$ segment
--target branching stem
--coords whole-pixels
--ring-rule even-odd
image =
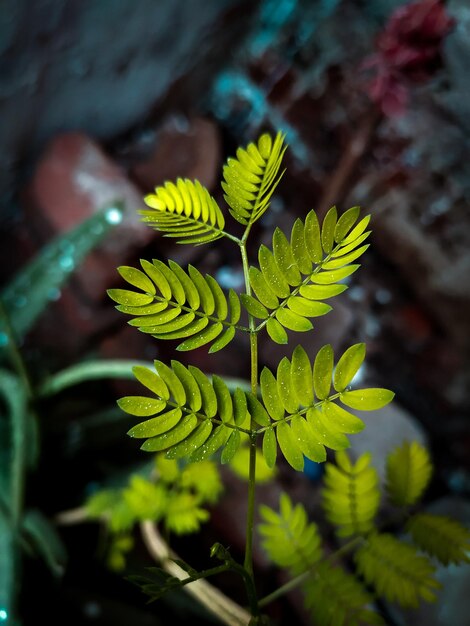
[[[244,567],[253,581],[253,540],[255,497],[256,473],[256,435],[253,431],[253,421],[251,418],[250,425],[250,441],[249,474],[246,531],[246,539]],[[250,374],[251,390],[254,395],[257,395],[258,383],[258,338],[255,329],[255,322],[253,317],[249,314],[250,342],[250,353],[251,367]],[[240,247],[246,291],[247,295],[251,295],[251,289],[249,277],[249,268],[246,247],[246,241],[250,228],[250,224],[246,229]]]
[[[263,598],[259,602],[259,606],[262,607],[266,606],[278,598],[296,588],[313,575],[315,574],[315,567],[313,567],[297,576]],[[363,541],[363,537],[355,537],[329,556],[326,561],[331,562],[335,561],[344,554],[348,553],[360,543]]]

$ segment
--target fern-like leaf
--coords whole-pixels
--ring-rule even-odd
[[[148,480],[138,475],[131,476],[129,484],[122,493],[122,497],[136,521],[150,520],[157,521],[161,519],[166,509],[168,501],[166,489],[161,485],[155,484]]]
[[[452,563],[457,564],[470,561],[470,533],[468,529],[456,520],[444,516],[425,513],[419,513],[412,516],[407,523],[406,527],[412,538],[414,543],[422,550],[431,556],[436,558],[445,565]]]
[[[431,602],[436,600],[435,591],[440,585],[433,576],[435,569],[428,558],[418,554],[415,548],[397,539],[389,534],[377,534],[369,536],[365,544],[360,547],[355,554],[355,559],[358,571],[363,576],[367,583],[373,586],[378,594],[391,602],[396,602],[405,608],[416,608],[421,599]]]
[[[331,391],[334,363],[333,351],[330,345],[326,345],[318,353],[312,366],[307,353],[300,345],[293,352],[291,362],[287,357],[283,358],[278,367],[276,376],[267,368],[263,369],[260,378],[261,393],[263,404],[248,394],[250,412],[257,410],[258,421],[264,428],[263,452],[269,466],[273,466],[276,458],[276,439],[285,458],[294,469],[302,471],[304,463],[304,455],[313,461],[322,462],[326,460],[326,447],[336,450],[345,449],[350,445],[346,435],[360,432],[364,427],[363,421],[337,404],[338,398],[344,405],[365,410],[379,409],[391,401],[394,394],[386,389],[364,389],[352,391],[346,390],[335,393]],[[346,378],[342,378],[340,389],[355,374],[355,367],[350,367]],[[362,362],[364,351],[360,350],[360,357],[358,362]]]
[[[191,461],[199,461],[207,458],[223,447],[229,444],[247,419],[247,404],[245,394],[241,389],[236,389],[232,398],[228,388],[221,378],[214,376],[211,380],[197,368],[193,366],[186,367],[179,362],[173,360],[170,367],[160,361],[155,361],[155,371],[142,366],[132,368],[135,376],[154,396],[130,396],[120,399],[118,403],[123,410],[134,416],[151,418],[134,426],[128,433],[132,437],[146,439],[140,449],[153,452],[165,450],[167,458],[180,458],[187,457]],[[233,454],[238,446],[233,446]]]
[[[209,518],[209,512],[200,506],[200,499],[196,496],[186,492],[181,493],[170,493],[164,519],[166,528],[178,535],[194,533],[200,530],[201,523],[206,522]]]
[[[359,265],[353,263],[364,253],[369,245],[362,245],[371,231],[366,231],[370,216],[365,217],[353,228],[359,214],[359,207],[354,207],[345,212],[338,220],[334,206],[326,215],[321,228],[314,210],[309,213],[304,221],[297,219],[292,229],[290,241],[278,227],[275,231],[272,242],[272,251],[262,244],[258,257],[259,267],[251,267],[249,271],[250,284],[254,295],[242,295],[242,302],[248,313],[260,320],[257,331],[265,327],[272,340],[280,344],[287,343],[288,337],[285,329],[302,332],[312,329],[310,318],[325,315],[332,308],[323,301],[343,292],[347,287],[342,281],[358,269]]]
[[[260,137],[257,143],[250,143],[245,149],[241,148],[237,149],[237,158],[229,158],[223,169],[224,182],[222,182],[222,187],[225,193],[224,197],[230,208],[231,215],[240,223],[244,225],[252,224],[262,216],[269,206],[270,199],[283,174],[279,172],[285,150],[284,136],[280,131],[273,140],[269,134],[265,134]]]
[[[200,244],[214,241],[226,235],[223,230],[225,222],[222,212],[217,203],[206,188],[201,185],[197,180],[193,182],[187,179],[177,179],[176,184],[168,182],[163,186],[155,187],[155,193],[147,195],[144,200],[151,210],[143,210],[138,212],[142,215],[142,221],[148,224],[168,237],[178,238],[176,243]]]
[[[170,260],[167,264],[154,258],[153,263],[141,260],[142,271],[131,267],[121,267],[117,269],[125,281],[140,291],[133,291],[125,289],[109,289],[108,294],[118,305],[117,310],[135,317],[128,323],[138,328],[142,332],[150,334],[158,339],[185,339],[176,349],[183,351],[191,350],[213,342],[209,352],[215,352],[223,348],[234,338],[241,311],[239,299],[234,291],[230,290],[228,300],[215,279],[209,275],[203,276],[197,269],[190,265],[187,273],[176,263]]]
[[[257,527],[262,538],[262,545],[271,560],[280,567],[286,568],[293,577],[310,569],[322,557],[321,540],[316,524],[308,521],[307,513],[301,504],[293,505],[287,493],[282,493],[280,499],[280,509],[279,513],[263,504],[259,509],[264,522]]]
[[[181,474],[179,484],[182,489],[192,490],[201,502],[215,503],[223,490],[223,486],[218,469],[214,462],[208,460],[197,463],[191,463],[185,466]]]
[[[122,497],[122,492],[118,489],[98,491],[97,493],[92,495],[86,503],[86,511],[90,518],[95,519],[105,519],[111,531],[115,533],[119,533],[127,531],[131,529],[136,520],[134,513],[129,507]]]
[[[384,622],[381,616],[371,608],[373,598],[355,577],[339,567],[334,567],[325,562],[320,562],[315,569],[314,575],[304,583],[303,588],[307,607],[311,610],[314,624],[318,626],[381,626]]]
[[[398,506],[409,506],[414,504],[420,499],[430,480],[432,473],[432,464],[427,450],[422,445],[415,441],[411,442],[405,442],[400,446],[394,449],[387,457],[386,470],[386,483],[388,495],[391,502]]]
[[[143,593],[149,597],[149,603],[159,599],[169,592],[185,586],[188,582],[192,580],[190,576],[182,580],[172,575],[160,568],[150,567],[145,575],[132,575],[128,577],[128,580],[140,588]]]
[[[336,465],[332,463],[326,463],[323,494],[323,505],[328,520],[338,528],[338,536],[345,537],[357,534],[361,535],[369,532],[374,526],[374,521],[380,502],[380,494],[378,486],[378,475],[375,469],[370,465],[371,453],[366,453],[360,456],[354,465],[352,464],[346,452],[340,450],[336,455]]]

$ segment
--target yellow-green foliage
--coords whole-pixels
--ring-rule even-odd
[[[345,451],[336,452],[336,465],[327,462],[325,469],[324,488],[322,493],[323,499],[323,505],[328,520],[338,528],[338,536],[347,537],[356,534],[365,534],[373,528],[380,501],[380,496],[377,471],[371,465],[371,453],[366,453],[360,456],[354,465]]]
[[[416,513],[409,518],[404,528],[409,534],[412,543],[382,532],[376,524],[376,517],[380,503],[377,472],[371,465],[371,454],[362,454],[353,464],[345,451],[336,453],[336,465],[329,462],[325,465],[324,486],[322,496],[327,519],[335,526],[339,537],[352,537],[340,550],[352,553],[356,573],[347,573],[341,567],[333,566],[328,557],[323,557],[316,525],[308,521],[306,511],[301,504],[293,505],[286,494],[282,495],[280,513],[262,505],[260,511],[263,521],[259,528],[264,549],[273,562],[289,571],[292,576],[302,574],[302,587],[315,624],[322,626],[348,626],[358,624],[381,624],[381,618],[371,606],[373,598],[363,587],[361,579],[375,591],[375,595],[408,608],[415,608],[421,600],[432,602],[440,585],[434,577],[435,566],[429,557],[434,557],[444,564],[469,562],[470,532],[460,523],[447,517],[425,513]],[[427,451],[420,446],[403,445],[391,451],[387,459],[388,467],[393,468],[398,458],[425,459],[426,463],[407,463],[400,471],[400,485],[416,484],[416,468],[426,467],[426,483],[433,468]],[[414,504],[418,493],[423,494],[423,480],[419,480],[419,487],[410,491]],[[411,499],[401,498],[400,503]]]
[[[359,215],[359,207],[350,208],[338,220],[337,211],[334,206],[326,215],[321,228],[314,210],[310,211],[305,220],[296,219],[289,238],[277,227],[274,233],[271,250],[263,244],[258,253],[259,267],[250,267],[249,278],[254,295],[241,294],[242,304],[252,316],[260,320],[257,330],[265,327],[271,339],[277,343],[286,344],[288,340],[287,329],[299,332],[310,331],[313,327],[309,318],[323,316],[333,308],[322,301],[340,294],[348,288],[341,282],[361,266],[351,263],[367,251],[368,245],[361,245],[371,232],[366,230],[370,216],[363,218],[356,227],[348,234]]]
[[[432,467],[428,451],[419,442],[406,442],[401,446],[395,449],[387,458],[386,471],[387,491],[391,502],[396,505],[401,506],[409,506],[415,504],[421,497],[428,484],[432,474]]]
[[[318,564],[308,581],[304,583],[303,588],[307,607],[311,610],[313,622],[316,626],[379,626],[384,624],[382,617],[371,608],[374,598],[352,574],[348,573],[340,566],[332,566],[324,561]]]
[[[123,488],[102,490],[90,497],[86,504],[87,513],[90,518],[103,520],[112,535],[108,549],[107,563],[114,569],[123,569],[126,552],[130,549],[131,533],[133,527],[136,523],[147,520],[162,524],[167,531],[182,534],[197,532],[203,522],[208,521],[209,513],[204,505],[213,504],[220,498],[223,488],[217,466],[213,461],[207,460],[197,464],[190,464],[180,467],[177,461],[165,459],[162,455],[157,455],[155,462],[155,476],[151,479],[135,474],[130,477],[128,483]]]
[[[340,406],[337,399],[345,406],[367,410],[379,409],[391,401],[393,393],[385,389],[374,388],[351,391],[346,387],[363,361],[365,350],[361,343],[346,350],[338,362],[342,375],[333,377],[334,357],[331,345],[324,346],[318,353],[312,365],[304,349],[300,345],[295,349],[291,361],[286,357],[280,362],[276,377],[265,367],[260,375],[261,401],[253,394],[238,387],[232,395],[225,382],[217,376],[209,377],[191,365],[187,367],[173,359],[170,366],[155,360],[155,370],[140,366],[133,367],[135,376],[154,396],[129,396],[119,400],[119,406],[130,415],[149,418],[130,429],[128,435],[146,440],[140,448],[147,451],[167,450],[167,458],[187,458],[191,461],[198,461],[208,458],[222,448],[221,463],[230,462],[242,442],[242,435],[250,434],[249,426],[251,417],[252,432],[263,436],[262,452],[269,468],[275,465],[278,443],[284,457],[294,469],[303,470],[304,456],[318,462],[326,459],[326,447],[338,450],[348,447],[349,442],[345,434],[360,432],[365,426],[360,419]]]
[[[412,538],[414,543],[422,550],[431,556],[437,558],[442,564],[470,562],[470,531],[458,522],[445,516],[426,513],[417,513],[408,520],[406,527]]]
[[[168,182],[164,185],[155,189],[155,193],[147,195],[144,200],[147,206],[154,210],[141,210],[142,221],[162,232],[168,237],[180,238],[176,243],[189,243],[198,244],[210,242],[224,236],[223,230],[225,223],[223,214],[219,207],[208,191],[197,181],[178,179],[176,183]]]
[[[252,224],[259,219],[268,208],[270,199],[282,175],[279,172],[284,154],[287,147],[284,143],[284,136],[279,132],[274,140],[267,134],[262,135],[257,143],[251,143],[244,149],[238,148],[236,158],[229,158],[223,170],[224,181],[222,187],[225,193],[224,197],[229,207],[230,214],[239,222],[244,225]]]
[[[241,445],[229,463],[230,468],[240,479],[249,480],[249,459],[250,451],[248,445]],[[260,449],[256,448],[256,483],[264,483],[272,480],[276,473],[276,467],[272,468],[268,466],[264,457]]]
[[[401,541],[389,534],[381,534],[377,533],[368,537],[366,541],[358,550],[355,555],[358,572],[362,575],[368,584],[373,586],[377,593],[392,602],[396,602],[404,607],[415,608],[421,599],[432,602],[436,599],[435,590],[441,586],[434,578],[435,569],[429,559],[419,554],[416,548]]]
[[[287,494],[283,493],[280,499],[280,509],[279,514],[263,504],[260,508],[260,513],[265,523],[259,525],[258,529],[262,539],[262,545],[274,563],[281,567],[287,568],[293,576],[304,572],[314,565],[322,556],[321,541],[317,527],[313,522],[309,523],[306,512],[303,506],[299,504],[294,506]]]
[[[356,576],[324,558],[317,526],[309,520],[304,507],[282,494],[279,512],[261,506],[262,523],[259,528],[263,546],[274,563],[300,576],[315,620],[321,626],[350,626],[383,623],[371,606],[372,598],[357,578],[362,577],[381,597],[414,607],[420,599],[433,600],[436,587],[431,561],[414,546],[379,531],[375,521],[380,501],[377,476],[366,453],[353,464],[344,450],[349,446],[348,435],[359,433],[365,425],[351,410],[377,410],[387,405],[395,394],[383,388],[355,389],[350,387],[365,358],[366,346],[360,342],[350,347],[335,361],[332,345],[325,345],[312,357],[299,345],[279,363],[275,372],[266,367],[258,374],[258,335],[265,329],[274,343],[287,344],[291,333],[312,330],[311,319],[328,313],[332,307],[326,302],[348,288],[343,282],[359,268],[357,261],[367,249],[369,216],[362,217],[358,206],[339,214],[333,206],[320,223],[314,211],[295,221],[289,234],[276,227],[271,246],[260,246],[256,265],[250,265],[246,243],[254,223],[262,217],[283,174],[284,136],[279,132],[273,140],[268,134],[238,151],[224,166],[222,187],[229,214],[245,228],[240,238],[226,230],[225,213],[201,183],[179,179],[156,188],[145,200],[150,209],[142,211],[143,221],[181,244],[206,244],[222,238],[239,247],[245,282],[243,293],[224,292],[216,280],[191,266],[185,269],[173,261],[141,260],[141,269],[120,267],[120,275],[133,289],[113,289],[108,292],[120,311],[132,317],[130,324],[157,339],[179,339],[178,351],[188,351],[209,345],[209,353],[224,349],[239,332],[250,335],[251,367],[251,393],[242,386],[232,389],[220,378],[173,359],[170,364],[155,360],[153,368],[135,366],[134,375],[144,388],[143,395],[121,398],[119,407],[140,419],[127,434],[143,441],[142,450],[166,453],[157,460],[158,484],[134,481],[120,499],[108,494],[109,510],[95,501],[90,510],[106,512],[117,530],[149,515],[173,532],[195,532],[208,515],[202,503],[215,501],[220,491],[220,480],[207,461],[217,453],[222,463],[241,464],[244,469],[250,456],[244,442],[256,443],[267,469],[275,470],[278,448],[289,465],[301,472],[305,457],[317,462],[326,462],[328,448],[337,452],[335,465],[327,463],[323,503],[327,517],[341,537],[354,536],[349,546],[354,552]],[[427,451],[418,444],[405,444],[390,454],[387,461],[387,491],[391,501],[402,508],[416,504],[430,480],[432,468]],[[463,560],[469,536],[448,521],[416,515],[407,525],[415,545],[447,562]],[[184,565],[189,577],[181,582],[160,571],[147,589],[151,596],[161,596],[158,579],[167,590],[194,581],[198,573]],[[214,553],[229,568],[251,579],[251,539],[247,540],[246,569],[240,568],[221,545]],[[255,464],[250,465],[250,516],[255,477]],[[199,461],[180,471],[178,460]],[[247,584],[254,621],[257,608]],[[152,492],[152,504],[146,498]]]

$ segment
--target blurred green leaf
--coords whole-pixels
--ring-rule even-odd
[[[52,572],[56,576],[62,576],[64,572],[67,559],[66,549],[58,533],[49,520],[36,510],[29,510],[24,515],[22,522],[22,529],[30,544],[32,544],[37,554],[42,557]]]
[[[6,613],[6,620],[12,615],[15,592],[15,554],[13,533],[7,519],[0,510],[0,609]]]
[[[103,209],[67,233],[56,238],[43,248],[34,259],[18,272],[14,278],[0,294],[0,298],[9,316],[11,325],[17,338],[21,339],[29,330],[50,302],[58,297],[60,288],[89,252],[96,247],[111,228],[121,221],[122,209],[117,206]]]

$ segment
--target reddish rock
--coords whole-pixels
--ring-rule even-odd
[[[94,342],[97,336],[105,331],[113,321],[116,313],[111,305],[108,309],[102,307],[92,306],[77,295],[71,285],[64,287],[55,294],[43,315],[41,315],[31,332],[29,345],[38,347],[47,357],[48,365],[55,369],[60,369],[78,360],[81,356],[94,347]]]
[[[75,275],[79,290],[90,300],[95,301],[102,299],[106,289],[115,281],[115,266],[122,264],[134,253],[152,240],[155,232],[140,222],[137,210],[143,206],[140,193],[116,164],[109,159],[95,142],[84,134],[73,132],[58,136],[50,143],[39,162],[31,182],[24,196],[32,227],[37,230],[45,241],[51,237],[62,234],[75,227],[104,207],[122,203],[124,213],[122,221],[101,243],[98,250],[89,255]]]
[[[145,192],[151,191],[154,187],[163,183],[168,180],[174,180],[179,177],[199,180],[206,188],[212,188],[219,178],[219,171],[221,156],[220,138],[218,128],[212,121],[202,118],[195,118],[181,122],[181,118],[170,118],[157,134],[153,151],[148,157],[135,165],[131,170],[133,177]]]

